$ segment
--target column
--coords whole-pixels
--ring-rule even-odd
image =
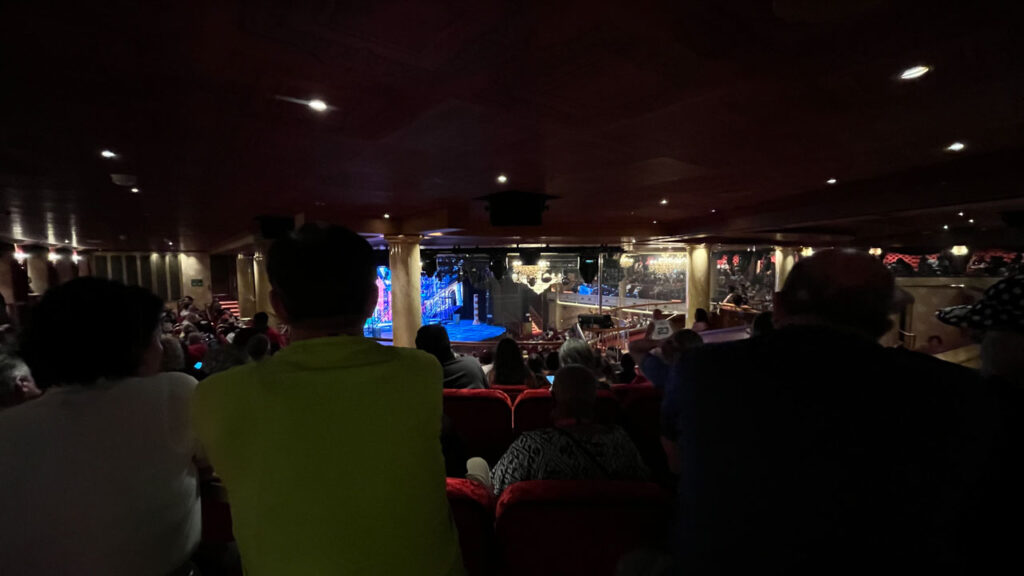
[[[255,308],[254,313],[259,312],[266,312],[270,317],[270,323],[272,327],[278,321],[270,303],[270,284],[266,269],[266,264],[264,252],[258,251],[254,254],[253,261],[254,291],[254,300]]]
[[[26,260],[26,264],[30,283],[30,293],[41,295],[49,288],[49,275],[47,253],[36,251],[31,254]]]
[[[78,264],[78,273],[80,277],[91,276],[91,256],[85,255],[81,255]]]
[[[775,291],[781,291],[787,277],[795,263],[796,249],[791,247],[776,247],[774,252],[775,260]]]
[[[694,324],[697,308],[702,308],[710,311],[710,251],[706,244],[687,246],[688,262],[689,267],[686,280],[686,302],[687,308],[686,327],[690,328]]]
[[[238,254],[237,259],[237,281],[239,313],[242,318],[251,318],[256,311],[254,267],[253,258],[242,254]]]
[[[391,300],[393,329],[393,342],[395,346],[415,348],[415,337],[422,321],[420,276],[421,270],[419,236],[386,236],[389,247],[389,264],[392,282]]]

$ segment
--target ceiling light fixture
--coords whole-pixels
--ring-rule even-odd
[[[830,179],[826,180],[826,183],[830,185],[833,185],[837,183],[837,179],[833,178],[828,178]]]
[[[662,199],[660,202],[661,205],[666,205],[668,204],[668,200],[666,199]]]
[[[710,211],[712,214],[717,213],[717,209],[711,209]]]
[[[504,174],[499,174],[496,179],[496,181],[500,184],[505,184],[508,180],[507,176]]]
[[[389,213],[384,213],[383,216],[384,219],[390,219],[391,217]]]
[[[76,263],[76,264],[80,262],[82,258],[78,255],[77,251],[74,251],[71,257],[72,262]]]
[[[436,237],[443,236],[443,233],[441,232],[431,232],[427,234],[429,235],[427,236]]]
[[[965,145],[958,141],[952,143],[945,148],[946,151],[951,152],[957,152],[961,151],[965,149]]]
[[[873,247],[869,248],[868,253],[873,256],[880,256],[883,252],[881,248],[877,247]]]
[[[658,222],[657,220],[653,220],[652,223],[653,224],[657,224]]]
[[[100,154],[103,158],[112,159],[117,157],[116,153],[110,150],[105,149],[100,152]]]
[[[973,224],[975,222],[974,219],[970,219],[967,221],[971,224]]]
[[[960,211],[957,215],[960,217],[963,217],[964,216],[964,212]]]
[[[919,78],[926,74],[931,70],[930,67],[922,65],[918,65],[904,70],[900,75],[901,80],[909,80]]]
[[[60,254],[56,252],[52,251],[51,250],[48,254],[48,260],[51,262],[56,262],[60,260],[61,258]]]
[[[14,247],[14,257],[19,264],[23,263],[27,259],[29,255],[22,251],[20,247],[15,244]]]
[[[328,106],[323,100],[317,99],[311,99],[307,104],[309,108],[315,111],[319,112],[323,112],[327,110]]]
[[[133,193],[139,193],[140,191],[140,189],[136,187],[134,187],[129,190]]]
[[[955,245],[950,249],[951,253],[955,256],[962,256],[967,255],[968,251],[967,246],[963,245]]]
[[[948,230],[949,228],[949,226],[947,225],[943,225],[943,230]]]

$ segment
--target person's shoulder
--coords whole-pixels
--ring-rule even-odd
[[[195,389],[198,383],[196,379],[189,375],[182,372],[162,372],[148,378],[150,381],[159,385],[169,388],[190,390]]]
[[[392,347],[392,361],[409,365],[410,367],[427,368],[437,368],[441,365],[434,356],[421,350],[410,348]]]
[[[921,375],[925,374],[938,379],[950,379],[965,382],[981,381],[981,375],[977,370],[940,359],[925,353],[901,348],[883,348],[882,354],[894,368],[901,369],[913,374]]]

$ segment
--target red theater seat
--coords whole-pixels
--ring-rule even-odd
[[[505,393],[497,390],[485,389],[457,390],[446,389],[442,392],[444,412],[451,420],[455,431],[463,441],[467,455],[483,457],[493,467],[513,440],[511,401]]]
[[[672,508],[668,494],[654,483],[540,480],[521,482],[512,485],[503,493],[497,505],[495,529],[502,563],[501,575],[564,576],[570,575],[613,576],[620,557],[637,548],[663,546]]]
[[[528,390],[527,386],[523,385],[512,385],[508,386],[504,385],[491,385],[490,389],[504,392],[509,396],[511,401],[515,401],[519,395]]]
[[[494,498],[486,488],[481,485],[466,479],[447,478],[447,493],[454,520],[459,534],[459,541],[463,560],[468,576],[491,574],[494,563],[495,545],[493,534],[494,514]]]
[[[549,390],[544,389],[526,390],[517,398],[513,410],[513,422],[517,434],[528,431],[546,428],[551,426],[551,418],[554,402]],[[621,408],[618,401],[612,392],[605,390],[597,390],[596,419],[600,423],[608,425],[615,425],[621,422]]]

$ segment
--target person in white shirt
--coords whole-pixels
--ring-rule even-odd
[[[187,563],[200,537],[200,512],[194,456],[196,447],[190,423],[190,402],[196,381],[183,373],[158,373],[161,357],[159,318],[163,302],[146,290],[96,278],[78,278],[48,291],[33,311],[32,320],[23,336],[22,353],[44,394],[36,400],[0,412],[0,544],[0,574],[61,575],[65,574],[140,575],[168,575]]]

